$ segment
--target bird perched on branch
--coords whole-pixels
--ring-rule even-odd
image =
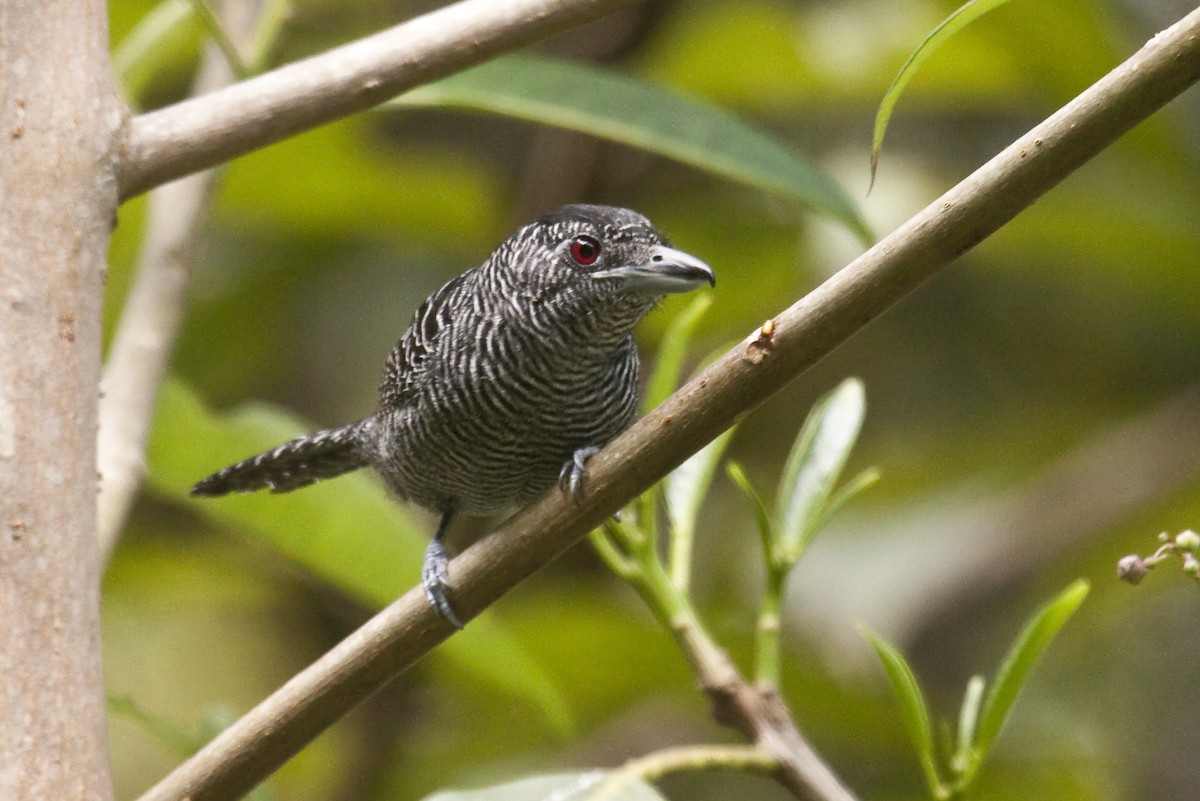
[[[456,628],[462,625],[448,600],[448,555],[443,539],[455,514],[486,515],[529,501],[557,482],[579,500],[587,457],[631,425],[638,406],[639,360],[631,329],[666,295],[716,283],[711,269],[698,259],[670,247],[645,216],[623,208],[569,204],[517,230],[480,265],[447,282],[420,306],[412,323],[389,356],[381,383],[378,410],[357,423],[300,437],[214,473],[193,486],[193,495],[213,496],[264,489],[283,493],[363,467],[372,467],[396,495],[442,514],[441,522],[425,554],[421,581],[431,605]]]

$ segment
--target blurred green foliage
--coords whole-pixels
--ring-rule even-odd
[[[933,800],[967,798],[994,741],[1006,722],[1016,700],[1040,658],[1066,622],[1077,610],[1089,591],[1089,583],[1078,579],[1061,593],[1038,609],[1025,625],[1007,653],[989,687],[983,676],[976,674],[968,681],[956,727],[952,730],[947,721],[942,721],[942,738],[938,749],[929,711],[914,673],[900,652],[877,635],[865,633],[883,664]]]
[[[1144,544],[1147,531],[1193,529],[1200,510],[1200,474],[1163,478],[1171,439],[1149,441],[1118,475],[1044,486],[1061,458],[1083,445],[1136,436],[1132,421],[1191,391],[1200,366],[1200,104],[1194,91],[1149,121],[747,418],[729,448],[758,487],[775,485],[795,432],[813,400],[850,374],[863,377],[872,405],[848,474],[875,464],[884,478],[838,518],[801,563],[788,596],[781,684],[804,732],[864,800],[921,798],[923,785],[892,702],[852,624],[859,619],[909,653],[933,707],[952,708],[967,677],[998,661],[1026,609],[1080,574],[1092,579],[1092,597],[1033,676],[979,782],[981,798],[1182,799],[1200,782],[1195,755],[1197,702],[1184,680],[1199,659],[1193,587],[1163,579],[1132,590],[1112,579],[1115,558]],[[515,226],[559,203],[585,199],[641,209],[678,245],[713,264],[720,279],[690,359],[745,335],[854,256],[860,247],[845,229],[811,216],[795,203],[623,146],[473,112],[414,109],[341,121],[229,164],[200,248],[187,315],[149,456],[151,481],[104,581],[104,637],[109,690],[184,731],[196,731],[213,707],[244,711],[417,579],[415,566],[430,519],[389,503],[370,477],[343,479],[296,494],[198,505],[182,498],[190,481],[267,443],[224,423],[221,410],[253,401],[233,422],[264,415],[283,437],[302,427],[346,422],[370,412],[384,359],[422,297],[482,257]],[[961,32],[924,65],[895,111],[874,192],[863,200],[875,108],[904,58],[957,2],[680,0],[648,4],[534,47],[706,99],[807,156],[859,200],[874,231],[886,232],[1103,74],[1171,20],[1135,2],[1011,3]],[[323,736],[269,782],[274,799],[393,799],[546,771],[605,766],[669,743],[723,741],[678,652],[630,594],[581,547],[518,589],[446,646]],[[718,475],[697,527],[692,585],[717,636],[747,665],[762,574],[755,522],[733,487]],[[299,58],[415,15],[435,2],[301,0],[280,35],[277,59]],[[111,733],[119,797],[130,798],[174,765],[175,751],[118,714]],[[199,50],[197,31],[163,51],[137,87],[146,109],[183,97]],[[110,257],[106,332],[118,319],[144,225],[144,201],[123,206]],[[784,798],[783,790],[756,778],[667,783],[668,797],[712,799],[752,786],[758,798]],[[1004,511],[1023,498],[1084,511],[1065,525],[1006,528]],[[112,0],[112,41],[118,45],[154,4]],[[641,327],[647,354],[686,301],[671,299]]]

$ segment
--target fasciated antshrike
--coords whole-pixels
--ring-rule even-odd
[[[358,423],[301,437],[214,473],[193,486],[193,495],[212,496],[265,489],[283,493],[363,467],[372,466],[396,495],[442,514],[441,523],[425,554],[421,581],[432,606],[453,625],[462,626],[448,599],[448,555],[442,540],[455,514],[485,515],[527,502],[557,482],[579,499],[586,459],[631,424],[638,408],[639,360],[631,329],[665,294],[685,292],[716,281],[710,268],[698,259],[670,247],[645,216],[623,208],[570,204],[517,230],[480,265],[447,282],[418,308],[413,322],[389,356],[381,383],[378,410]]]

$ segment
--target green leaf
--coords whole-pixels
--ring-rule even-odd
[[[1009,0],[968,0],[938,25],[908,58],[885,93],[876,115],[871,153],[871,181],[873,185],[884,136],[893,110],[900,96],[919,68],[933,53],[940,46],[965,26],[987,13],[1004,4]]]
[[[818,529],[822,527],[846,505],[857,496],[877,483],[880,478],[880,473],[876,468],[872,467],[864,470],[855,476],[834,492],[825,505],[822,516],[817,525]]]
[[[754,488],[741,466],[737,462],[731,461],[726,464],[726,473],[734,483],[752,502],[754,506],[767,560],[772,567],[777,567],[781,556],[777,553],[774,529],[767,507],[761,496]]]
[[[780,546],[787,558],[794,564],[826,518],[831,495],[860,430],[865,412],[865,390],[860,380],[850,377],[816,403],[805,422],[789,456],[778,490],[776,519],[779,525]]]
[[[977,755],[972,746],[974,739],[986,683],[984,677],[975,674],[968,682],[959,716],[956,743],[951,760],[952,769],[959,775],[971,774]]]
[[[728,429],[687,460],[666,477],[664,484],[668,517],[674,537],[683,534],[693,536],[700,506],[707,494],[718,464],[732,438],[735,429]]]
[[[643,413],[647,412],[660,404],[678,388],[684,360],[688,347],[697,326],[713,302],[711,294],[700,294],[672,319],[660,341],[654,368],[648,381],[643,400]]]
[[[666,477],[663,483],[667,515],[670,527],[669,573],[675,588],[685,593],[690,583],[692,544],[694,540],[699,510],[709,490],[718,464],[732,438],[735,429],[730,428],[687,460]]]
[[[388,494],[380,481],[366,470],[290,493],[238,495],[214,499],[191,498],[189,489],[196,480],[226,464],[271,447],[310,430],[282,412],[262,406],[246,406],[228,415],[215,414],[181,382],[170,379],[163,387],[147,448],[147,488],[220,525],[244,532],[370,607],[380,608],[410,589],[418,580],[421,558],[428,536]],[[437,650],[464,670],[534,704],[560,734],[571,727],[567,704],[553,677],[516,642],[494,616],[483,615]]]
[[[700,99],[688,97],[609,71],[555,59],[522,55],[507,55],[431,84],[419,87],[383,105],[392,108],[404,106],[455,107],[487,112],[581,132],[670,158],[716,175],[793,198],[805,206],[841,221],[868,244],[874,239],[855,204],[835,182],[787,146],[715,106]]]
[[[1089,591],[1087,580],[1077,580],[1055,598],[1041,607],[1028,621],[1003,661],[984,703],[974,747],[977,754],[976,764],[981,762],[1001,729],[1020,691],[1040,658],[1053,639],[1082,603]]]
[[[147,13],[113,51],[112,69],[127,98],[132,102],[140,97],[153,78],[160,74],[163,64],[178,59],[181,51],[195,47],[201,28],[188,0],[164,0]]]
[[[663,335],[658,350],[655,366],[642,401],[644,413],[654,408],[669,396],[678,386],[684,358],[693,333],[700,320],[711,305],[712,297],[706,294],[694,299],[679,313],[674,317]],[[636,501],[637,521],[647,536],[650,543],[656,542],[658,535],[658,494],[653,490],[642,494]],[[685,551],[690,563],[690,539],[672,539],[672,549]],[[686,568],[679,578],[686,583],[688,579]],[[682,565],[682,561],[672,563]]]
[[[123,717],[131,721],[175,752],[178,757],[185,758],[191,756],[205,744],[206,740],[188,732],[167,717],[148,711],[133,696],[108,694],[106,698],[106,708],[111,715]]]
[[[546,801],[550,799],[570,799],[574,801],[585,801],[593,790],[610,774],[602,769],[581,773],[534,776],[503,784],[463,791],[442,791],[427,797],[424,801]],[[639,779],[629,779],[613,792],[604,794],[607,801],[667,801],[653,786]]]
[[[938,773],[935,756],[933,734],[927,705],[913,672],[900,652],[872,632],[863,629],[863,633],[871,643],[880,659],[900,709],[902,719],[916,752],[931,795],[937,798],[945,798],[947,791]]]

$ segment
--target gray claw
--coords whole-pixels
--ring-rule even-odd
[[[424,554],[421,576],[422,587],[430,604],[440,616],[457,629],[462,629],[464,625],[454,611],[446,592],[450,585],[448,571],[449,554],[440,539],[435,538],[428,545]]]
[[[569,493],[574,501],[579,505],[583,500],[583,486],[586,470],[586,461],[601,449],[595,446],[586,446],[575,450],[572,459],[565,463],[560,473],[559,486],[565,492]]]

